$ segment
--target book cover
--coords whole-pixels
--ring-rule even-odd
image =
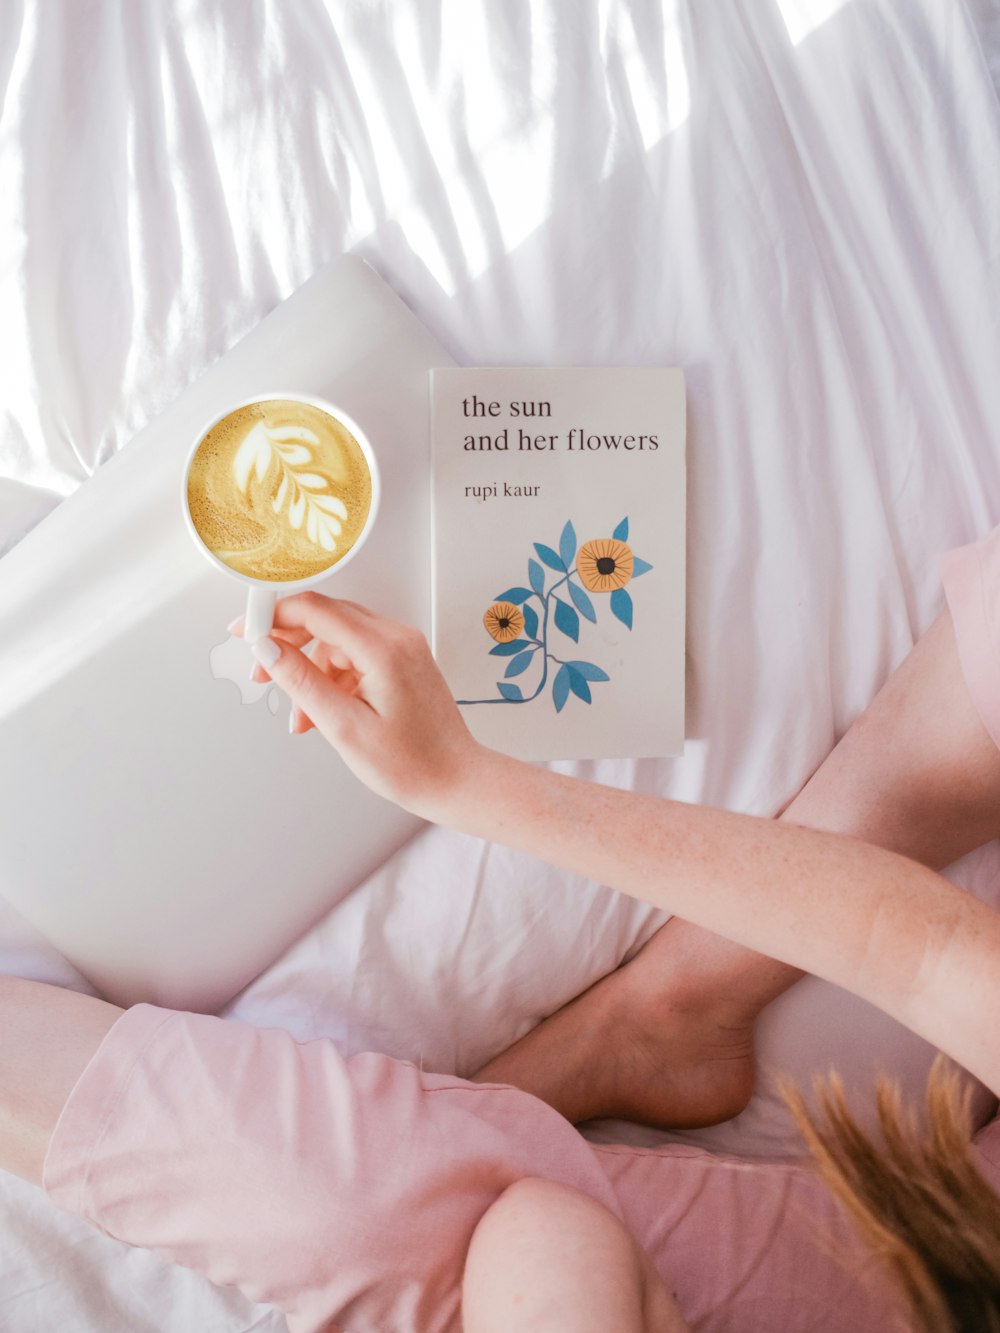
[[[435,657],[475,737],[492,748],[526,759],[657,757],[681,754],[684,740],[685,410],[683,373],[676,369],[604,368],[445,368],[432,371],[432,644]]]

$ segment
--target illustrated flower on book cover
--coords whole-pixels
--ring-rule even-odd
[[[602,592],[623,588],[633,576],[634,558],[629,546],[623,541],[614,538],[589,541],[582,545],[577,556],[577,572],[585,587],[591,591]]]
[[[490,656],[509,658],[502,681],[496,682],[498,694],[490,698],[458,701],[460,705],[496,703],[524,704],[538,698],[549,684],[551,663],[551,698],[557,713],[561,712],[571,693],[588,705],[592,700],[590,684],[611,680],[603,668],[587,660],[559,658],[550,645],[550,632],[578,644],[582,618],[596,624],[598,611],[588,593],[609,594],[609,611],[631,631],[633,624],[633,600],[625,586],[654,567],[635,555],[628,544],[629,528],[627,515],[616,527],[611,537],[591,539],[577,547],[577,537],[571,520],[564,525],[557,550],[542,543],[533,543],[538,559],[528,558],[528,586],[514,586],[501,593],[486,610],[482,623],[496,645],[489,650]],[[521,686],[511,680],[541,663],[540,677],[532,693],[525,695]],[[546,589],[547,575],[544,566],[560,576]]]
[[[512,602],[498,601],[489,607],[483,618],[484,625],[490,635],[498,642],[505,643],[517,639],[524,627],[524,615]]]

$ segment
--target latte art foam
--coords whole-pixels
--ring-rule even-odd
[[[371,473],[359,443],[341,422],[313,405],[277,399],[255,403],[231,412],[210,430],[196,450],[188,476],[187,495],[191,519],[202,541],[217,558],[241,574],[263,580],[285,582],[308,578],[336,564],[349,552],[364,528],[372,501]]]

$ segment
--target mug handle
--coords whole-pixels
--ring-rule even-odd
[[[273,627],[273,620],[276,601],[276,591],[265,587],[253,586],[249,588],[243,638],[249,645],[268,635]]]

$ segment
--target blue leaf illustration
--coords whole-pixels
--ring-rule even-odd
[[[633,605],[629,593],[623,588],[612,591],[610,601],[610,608],[613,614],[630,630],[632,629],[633,613]]]
[[[633,567],[633,578],[638,577],[653,568],[651,564],[634,556]]]
[[[546,545],[538,543],[534,543],[534,547],[540,559],[551,568],[559,572],[566,572],[566,566],[560,557],[556,552]]]
[[[571,597],[578,611],[591,622],[596,623],[596,612],[588,595],[571,580],[568,585]]]
[[[574,694],[588,704],[592,701],[589,687],[585,678],[571,667],[567,666],[569,674],[570,687]]]
[[[527,640],[521,638],[508,642],[498,644],[490,650],[490,655],[499,656],[512,656],[525,649],[531,646]]]
[[[576,534],[571,521],[567,521],[560,536],[559,550],[564,566],[568,570],[571,566],[576,552],[577,544]]]
[[[610,678],[604,670],[591,663],[584,661],[571,661],[565,664],[574,672],[586,680],[593,681],[608,681]]]
[[[519,675],[525,671],[530,664],[536,651],[538,651],[537,646],[518,654],[511,659],[505,671],[505,678],[510,678]]]
[[[498,689],[504,698],[514,700],[522,700],[523,696],[520,687],[514,684],[509,684],[502,682],[497,682]]]
[[[567,604],[555,597],[555,622],[557,629],[577,643],[579,635],[579,618],[576,612]]]
[[[561,711],[567,699],[570,688],[570,677],[567,668],[564,664],[553,679],[552,696],[557,713]]]
[[[507,601],[519,605],[532,596],[532,590],[518,586],[510,588],[494,599],[496,602]]]
[[[528,605],[523,605],[524,631],[529,638],[533,638],[537,637],[538,631],[538,616],[534,609]]]
[[[628,538],[629,527],[627,515],[621,521],[614,530],[612,538],[625,542]]]
[[[529,581],[534,592],[541,596],[543,593],[545,577],[541,566],[534,559],[529,559],[528,563]]]

